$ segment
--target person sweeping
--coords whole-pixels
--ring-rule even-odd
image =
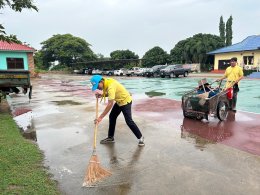
[[[108,137],[100,141],[101,144],[110,144],[115,142],[114,138],[116,122],[117,118],[121,112],[123,113],[126,123],[138,140],[138,145],[143,146],[145,145],[144,141],[144,137],[136,124],[132,118],[132,98],[129,92],[125,88],[125,87],[116,80],[111,78],[104,78],[100,75],[94,75],[90,80],[92,87],[92,91],[96,91],[95,95],[99,98],[104,97],[102,98],[108,97],[108,103],[106,107],[102,113],[95,119],[94,123],[99,124],[106,115],[111,111],[109,115],[109,120]],[[101,89],[102,93],[97,92]]]

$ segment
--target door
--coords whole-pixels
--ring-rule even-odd
[[[226,68],[230,66],[230,60],[219,60],[218,63],[218,70],[226,70]]]

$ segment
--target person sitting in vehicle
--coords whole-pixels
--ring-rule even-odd
[[[208,83],[206,79],[203,79],[199,81],[198,84],[199,85],[197,89],[197,94],[201,95],[198,97],[210,98],[214,96],[218,93],[219,93],[219,89],[217,88],[212,88],[210,84]]]

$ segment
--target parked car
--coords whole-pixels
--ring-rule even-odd
[[[134,67],[130,68],[128,71],[127,69],[126,75],[129,76],[133,76],[138,74],[138,71],[140,71],[140,67]]]
[[[170,65],[163,69],[161,69],[160,74],[162,78],[167,77],[173,78],[175,75],[175,77],[179,77],[179,75],[183,75],[184,77],[188,76],[188,75],[191,71],[191,69],[189,68],[183,68],[181,64],[176,64],[174,65]]]
[[[91,75],[93,70],[93,68],[83,68],[81,72],[82,74],[86,74]]]
[[[140,69],[136,71],[136,75],[139,76],[144,76],[144,73],[149,69],[147,68],[140,68]]]
[[[123,68],[121,68],[119,69],[114,71],[114,75],[117,76],[121,76],[126,75],[127,69]]]
[[[72,73],[79,74],[80,72],[80,70],[76,69],[72,71],[74,72]]]
[[[160,76],[160,70],[166,67],[168,65],[157,65],[153,66],[150,70],[149,68],[145,73],[145,76],[148,77],[156,77]]]
[[[102,73],[102,71],[98,69],[93,69],[92,71],[92,75],[97,75],[97,74],[101,75]]]
[[[105,75],[110,76],[114,75],[114,70],[105,69],[102,71],[102,75]]]

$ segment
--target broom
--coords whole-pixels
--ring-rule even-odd
[[[96,153],[96,146],[97,128],[98,124],[96,122],[94,132],[94,137],[93,152],[86,170],[84,181],[82,186],[85,187],[93,187],[95,182],[96,182],[106,177],[111,175],[111,173],[103,168],[101,167],[100,162]],[[96,98],[96,120],[98,117],[98,98]]]

